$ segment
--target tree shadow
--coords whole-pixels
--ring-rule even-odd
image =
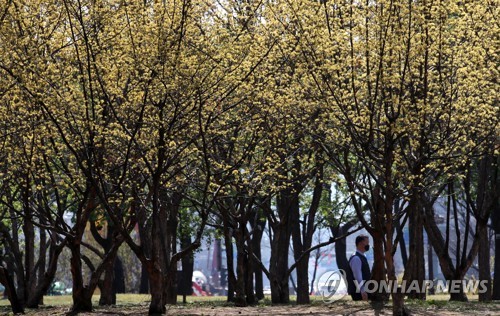
[[[370,305],[372,308],[374,312],[374,315],[378,316],[379,315],[383,315],[387,314],[384,311],[385,306],[385,302],[381,301],[370,301]]]

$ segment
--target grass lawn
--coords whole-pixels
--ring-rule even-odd
[[[150,300],[150,295],[142,294],[117,294],[117,305],[127,305],[144,304],[148,304]],[[58,296],[44,296],[44,305],[49,306],[71,306],[72,302],[72,299],[71,295],[62,295]],[[187,296],[187,304],[204,303],[208,304],[212,302],[216,304],[226,303],[226,296],[211,296],[203,297],[191,296]],[[10,306],[10,302],[6,299],[0,299],[0,306]],[[94,295],[92,300],[94,305],[98,306],[99,295]],[[178,302],[182,303],[183,297],[178,295]]]
[[[303,306],[295,305],[295,297],[291,297],[291,305],[272,305],[269,296],[255,306],[241,308],[226,302],[226,296],[199,297],[191,296],[187,297],[187,304],[182,304],[182,297],[178,296],[178,305],[168,307],[168,315],[212,315],[216,316],[237,315],[391,315],[391,302],[378,306],[365,302],[354,302],[346,297],[338,301],[326,305],[320,297],[312,297],[311,305]],[[477,296],[469,295],[469,302],[464,303],[454,302],[448,302],[449,295],[436,295],[428,297],[427,301],[406,300],[406,305],[413,315],[443,315],[447,316],[456,315],[500,315],[500,302],[488,303],[481,303],[477,301]],[[93,302],[95,307],[94,312],[80,315],[147,315],[150,296],[137,294],[118,294],[116,306],[106,307],[98,306],[99,295],[93,296]],[[71,296],[44,296],[44,306],[37,310],[27,310],[25,315],[64,315],[68,312],[72,302]],[[2,299],[0,303],[0,315],[7,315],[11,314],[8,300]]]

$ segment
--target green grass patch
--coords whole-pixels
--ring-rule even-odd
[[[224,315],[243,312],[244,315],[252,315],[256,312],[263,315],[272,314],[282,314],[289,310],[295,315],[324,314],[354,314],[360,311],[377,311],[381,313],[390,314],[393,302],[378,304],[369,304],[365,302],[354,302],[347,296],[330,304],[325,304],[320,296],[311,296],[311,303],[305,307],[297,305],[295,296],[290,296],[290,304],[284,305],[273,305],[269,295],[254,306],[241,309],[228,302],[225,296],[200,297],[188,296],[186,304],[182,303],[182,296],[178,296],[178,305],[169,307],[173,314],[197,314],[200,310],[202,314],[211,314],[219,312]],[[442,315],[459,315],[463,314],[486,315],[500,315],[500,302],[484,303],[477,301],[477,296],[469,296],[469,302],[449,302],[449,295],[440,294],[427,297],[427,301],[413,300],[405,300],[405,305],[413,314]],[[98,306],[99,295],[93,296],[94,311],[96,315],[113,314],[129,315],[125,311],[132,313],[133,315],[147,313],[151,295],[133,294],[117,294],[117,306],[105,307]],[[72,304],[72,298],[69,294],[64,296],[45,296],[43,306],[36,310],[28,309],[25,315],[41,315],[45,316],[60,315],[65,315]],[[9,301],[3,298],[0,302],[0,315],[11,315]]]

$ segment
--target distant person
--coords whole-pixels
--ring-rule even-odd
[[[356,248],[356,252],[350,257],[349,261],[349,265],[350,271],[347,271],[347,278],[348,292],[351,296],[354,301],[368,300],[368,294],[365,290],[364,284],[371,278],[371,273],[367,258],[364,253],[370,249],[370,244],[369,237],[365,235],[358,235],[355,240]],[[358,286],[358,288],[355,283],[356,279]]]

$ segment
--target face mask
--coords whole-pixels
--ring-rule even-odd
[[[365,251],[366,252],[370,250],[370,245],[365,245],[364,249]]]

